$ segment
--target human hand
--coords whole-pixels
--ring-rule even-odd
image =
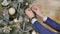
[[[32,11],[34,11],[38,16],[43,18],[45,16],[40,12],[42,11],[38,8],[40,7],[34,6],[32,7]]]
[[[25,11],[26,14],[30,19],[34,17],[34,14],[30,8],[27,8]]]

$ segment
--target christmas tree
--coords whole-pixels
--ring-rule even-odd
[[[30,19],[26,16],[25,12],[24,12],[27,7],[29,7],[30,3],[31,5],[31,0],[1,0],[0,3],[0,34],[32,34],[30,33],[34,30],[33,29],[31,26]]]

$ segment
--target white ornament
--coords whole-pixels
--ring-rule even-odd
[[[36,32],[34,31],[32,31],[32,34],[36,34]]]
[[[13,22],[18,22],[17,18],[13,20],[15,21]]]
[[[6,6],[11,3],[6,1],[8,0],[4,0],[1,4],[4,6]]]
[[[10,8],[9,11],[10,16],[11,15],[15,14],[15,12],[16,12],[14,8]]]
[[[25,4],[28,5],[28,3]]]

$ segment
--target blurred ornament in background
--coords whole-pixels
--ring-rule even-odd
[[[5,26],[2,28],[3,32],[8,33],[10,33],[10,30],[13,30],[9,27],[11,26]]]
[[[6,14],[3,14],[4,17]]]
[[[12,2],[10,1],[4,0],[1,4],[4,6],[6,6],[10,4]]]
[[[9,7],[9,20],[12,21],[15,19],[16,22],[20,14],[18,12],[16,8],[11,7],[10,9]]]
[[[18,22],[17,18],[13,20],[15,21],[13,22]]]
[[[26,2],[26,5],[28,5],[30,4]]]
[[[36,31],[34,30],[33,29],[32,34],[36,34]]]
[[[15,23],[15,24],[10,27],[13,27],[15,29],[21,28],[20,27],[18,23]]]

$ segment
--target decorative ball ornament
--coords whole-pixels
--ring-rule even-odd
[[[5,26],[2,28],[3,32],[7,32],[6,33],[10,32],[10,30],[13,30],[9,27],[11,26]]]
[[[4,13],[3,16],[4,16],[8,15]]]
[[[11,15],[15,14],[16,11],[15,8],[10,8],[9,11],[10,16]]]
[[[9,1],[5,0],[1,3],[4,7],[5,6],[9,5],[11,1],[7,2]]]
[[[18,22],[17,18],[13,20],[15,21],[13,22]]]
[[[29,5],[29,3],[26,3],[26,5]]]

